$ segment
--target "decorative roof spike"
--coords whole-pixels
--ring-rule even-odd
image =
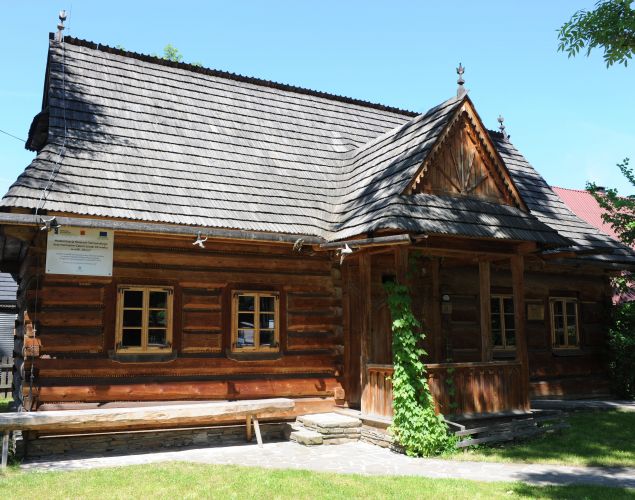
[[[56,41],[61,42],[63,41],[63,37],[64,23],[67,17],[66,12],[65,10],[61,10],[59,13],[59,19],[60,21],[57,26],[58,30],[57,34],[56,35]]]
[[[457,97],[459,98],[464,96],[467,92],[467,91],[464,87],[465,80],[463,79],[463,75],[465,71],[465,69],[460,62],[458,68],[456,68],[456,71],[459,76],[457,82],[458,86],[457,93]]]
[[[500,114],[497,120],[499,123],[499,130],[500,132],[503,136],[505,140],[509,140],[509,135],[507,134],[505,125],[504,124],[504,117]]]

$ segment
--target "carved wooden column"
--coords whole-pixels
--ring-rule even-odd
[[[359,283],[360,305],[360,376],[361,398],[361,409],[363,414],[367,413],[369,400],[368,371],[368,367],[370,347],[372,299],[371,288],[371,256],[367,253],[360,253],[359,258]]]
[[[511,257],[511,268],[513,292],[514,311],[516,334],[516,358],[521,366],[521,380],[522,390],[524,397],[524,411],[530,410],[529,381],[529,366],[526,330],[525,305],[524,278],[524,257],[521,255],[515,255]]]
[[[481,361],[486,362],[492,360],[492,343],[491,320],[491,285],[490,262],[482,259],[479,263],[479,285],[480,307],[481,352]]]

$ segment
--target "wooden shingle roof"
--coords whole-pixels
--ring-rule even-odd
[[[51,39],[43,109],[32,125],[27,146],[38,150],[37,156],[7,192],[0,206],[34,209],[57,161],[61,145],[66,145],[60,167],[46,200],[45,210],[150,222],[315,236],[325,240],[338,240],[382,229],[534,241],[556,246],[585,241],[582,234],[568,229],[578,223],[566,213],[546,218],[539,203],[530,204],[536,189],[527,176],[542,179],[506,141],[495,142],[530,212],[473,199],[426,195],[404,195],[404,190],[466,97],[450,99],[421,115],[387,106],[153,58],[67,37],[63,45]]]

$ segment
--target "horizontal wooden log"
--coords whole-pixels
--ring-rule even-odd
[[[102,325],[102,310],[98,309],[88,310],[77,310],[57,311],[42,311],[38,314],[37,319],[40,325],[54,327],[96,327]]]
[[[48,286],[38,291],[37,296],[38,301],[45,307],[74,305],[81,306],[102,306],[104,298],[104,289],[102,286],[82,287],[68,286],[70,287],[62,287]],[[29,301],[34,301],[36,294],[35,290],[28,290],[27,295]]]
[[[266,412],[291,410],[295,404],[292,400],[281,398],[263,400],[247,401],[222,402],[129,408],[32,412],[10,413],[0,414],[0,430],[19,430],[24,431],[53,430],[63,433],[65,429],[80,430],[82,426],[93,427],[97,424],[105,431],[114,430],[137,423],[150,423],[158,427],[164,424],[173,424],[186,425],[192,422],[203,423],[208,417],[212,422],[215,417],[230,416],[234,417],[252,415]]]
[[[220,352],[222,345],[222,334],[219,332],[202,332],[190,333],[184,332],[182,339],[182,350],[185,352]]]
[[[220,310],[214,311],[205,311],[199,310],[193,311],[187,310],[182,313],[182,321],[183,329],[212,329],[221,327],[221,314]]]
[[[139,383],[103,385],[60,385],[36,388],[35,393],[39,403],[52,402],[75,401],[90,402],[127,401],[202,400],[249,399],[279,397],[333,397],[336,388],[342,387],[334,377],[318,377],[274,379],[262,376],[251,380],[227,380]]]

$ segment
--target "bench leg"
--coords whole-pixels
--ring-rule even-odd
[[[246,439],[249,443],[252,439],[252,416],[247,414],[246,419]]]
[[[9,439],[10,431],[6,430],[4,433],[2,441],[2,450],[1,465],[1,469],[6,469],[8,460]]]
[[[254,416],[253,421],[254,426],[257,442],[259,447],[263,447],[262,437],[261,436],[258,419]]]

